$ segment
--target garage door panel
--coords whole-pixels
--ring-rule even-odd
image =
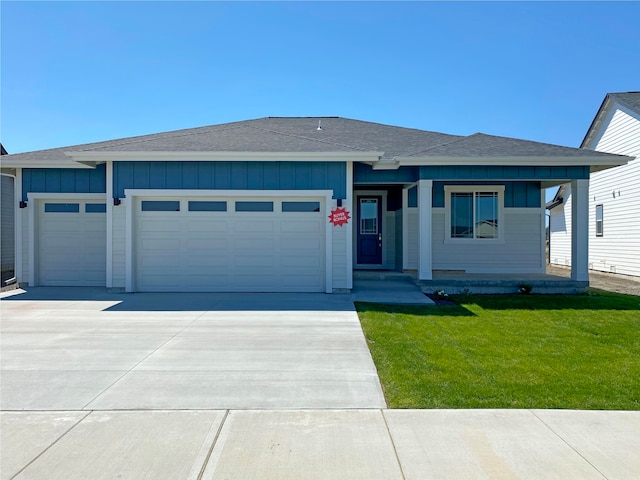
[[[187,222],[186,231],[188,232],[192,232],[215,233],[224,234],[229,232],[229,221],[213,220],[208,217],[202,217],[198,216],[201,217],[196,219],[191,219]]]
[[[281,239],[280,242],[281,248],[285,251],[292,251],[290,250],[308,252],[314,254],[322,255],[323,254],[322,250],[324,247],[323,239],[315,237],[301,236],[296,237],[286,237]]]
[[[274,226],[273,221],[259,221],[251,218],[247,218],[243,219],[240,215],[239,217],[234,223],[233,231],[236,233],[255,234],[268,234],[274,232]]]
[[[181,243],[180,238],[160,238],[152,237],[142,239],[141,243],[142,251],[148,252],[150,253],[159,251],[166,252],[178,252],[180,249],[180,245]]]
[[[207,254],[196,258],[192,256],[184,257],[183,264],[188,270],[191,273],[196,273],[202,269],[207,272],[211,271],[211,269],[216,269],[218,275],[221,269],[226,269],[231,263],[230,258],[219,255]]]
[[[257,255],[240,255],[235,258],[234,264],[240,267],[246,267],[253,268],[256,273],[260,274],[264,272],[271,272],[275,264],[273,256]]]
[[[289,288],[295,287],[306,288],[315,286],[317,289],[321,289],[323,287],[322,282],[318,280],[317,276],[311,275],[300,274],[298,275],[292,275],[282,278],[282,286]]]
[[[280,259],[280,264],[284,267],[293,271],[298,271],[298,269],[303,271],[307,269],[313,269],[314,271],[322,267],[323,259],[319,256],[308,256],[310,255],[302,256],[297,255],[295,256],[288,255],[290,256],[282,256]]]
[[[200,252],[209,254],[210,253],[214,253],[221,250],[225,250],[228,246],[228,241],[226,238],[217,236],[200,236],[193,238],[193,237],[184,239],[182,243],[183,243],[184,248],[195,253]]]
[[[283,233],[295,233],[312,234],[321,235],[323,228],[323,224],[316,219],[311,220],[296,218],[298,219],[289,219],[280,223],[280,231]]]
[[[324,291],[325,279],[325,251],[324,238],[325,218],[323,213],[291,213],[279,212],[278,202],[274,201],[274,211],[254,212],[236,212],[230,202],[228,211],[206,212],[183,209],[179,212],[141,212],[137,202],[134,237],[136,253],[136,289],[143,291],[218,291],[259,292],[296,291],[313,292]],[[221,199],[200,197],[198,201],[215,202]],[[244,198],[239,201],[252,202],[252,198]],[[166,218],[158,218],[159,213]]]
[[[233,247],[238,251],[249,254],[257,251],[272,252],[274,248],[276,243],[274,238],[270,237],[262,238],[264,237],[256,237],[254,238],[240,238],[234,239],[233,243]]]

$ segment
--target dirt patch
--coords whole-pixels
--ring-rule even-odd
[[[596,289],[618,293],[640,296],[640,276],[639,278],[616,274],[610,274],[601,272],[589,271],[590,287]],[[547,274],[565,277],[570,277],[571,272],[570,268],[554,265],[547,265]]]

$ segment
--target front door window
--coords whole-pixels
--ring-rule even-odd
[[[360,234],[378,234],[378,203],[377,199],[360,199]]]

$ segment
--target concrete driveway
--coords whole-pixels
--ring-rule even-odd
[[[2,293],[1,310],[1,410],[38,410],[241,409],[385,408],[385,403],[379,380],[350,297],[346,295],[305,294],[118,294],[95,288],[39,288]]]

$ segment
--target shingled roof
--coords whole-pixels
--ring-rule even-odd
[[[605,97],[592,122],[581,144],[581,148],[587,148],[593,136],[600,126],[604,119],[606,113],[613,104],[616,103],[640,115],[640,92],[619,92],[617,93],[608,93]]]
[[[640,92],[626,92],[624,93],[613,93],[609,94],[610,97],[615,98],[618,102],[632,110],[640,114]]]
[[[4,156],[3,163],[24,166],[72,162],[68,155],[125,154],[171,152],[214,153],[219,156],[225,153],[331,153],[336,154],[362,152],[377,153],[382,160],[391,161],[400,157],[416,160],[427,157],[464,157],[481,159],[485,157],[534,158],[558,158],[581,160],[599,158],[611,160],[611,155],[555,145],[477,133],[468,137],[387,125],[339,117],[268,117],[257,119],[167,132]]]

